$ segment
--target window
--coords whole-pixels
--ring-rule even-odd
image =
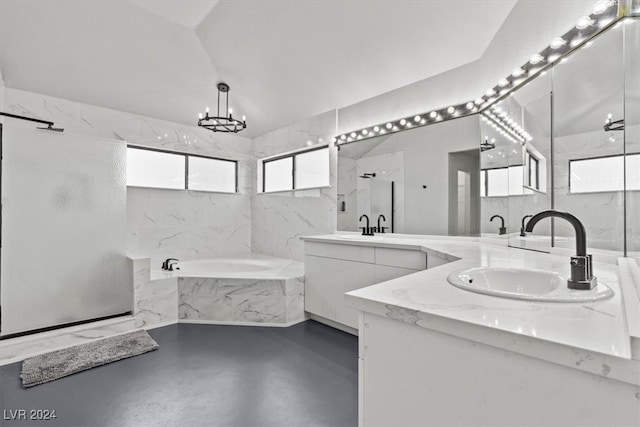
[[[614,155],[612,156],[574,160],[569,160],[569,192],[573,194],[578,193],[603,192],[623,191],[625,189],[624,176],[623,172],[625,167],[623,155]],[[629,190],[640,190],[640,154],[631,154],[626,156],[627,160],[626,166],[627,178],[626,188]]]
[[[326,145],[316,148],[309,149],[275,157],[260,160],[262,167],[262,192],[268,192],[287,191],[322,187],[330,185],[329,172],[329,149]]]
[[[187,188],[191,190],[215,192],[237,193],[237,162],[233,161],[210,158],[188,155],[188,184]]]
[[[493,197],[513,195],[523,195],[523,166],[511,166],[509,167],[481,170],[481,197]]]
[[[174,189],[184,189],[186,184],[185,179],[185,160],[183,155],[128,147],[127,150],[127,186]]]
[[[536,190],[540,190],[540,161],[531,152],[527,151],[525,155],[525,163],[527,172],[526,176],[527,186],[531,188]]]
[[[204,156],[187,154],[147,148],[128,146],[127,151],[127,185],[138,187],[203,191],[212,192],[237,193],[237,161],[220,159]]]
[[[289,190],[293,190],[293,156],[280,159],[266,162],[264,162],[264,192]]]

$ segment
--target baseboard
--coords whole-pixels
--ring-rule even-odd
[[[179,319],[177,323],[194,324],[219,325],[230,326],[247,326],[270,327],[288,327],[305,321],[308,318],[303,318],[292,322],[284,323],[254,322],[223,321],[206,320],[186,319]]]
[[[358,337],[359,333],[358,329],[353,328],[323,317],[313,314],[307,312],[308,317],[312,320],[319,322],[331,327]]]
[[[178,320],[174,320],[170,321],[166,321],[151,325],[144,325],[139,328],[141,328],[145,330],[150,330],[162,327],[173,325],[178,323]]]

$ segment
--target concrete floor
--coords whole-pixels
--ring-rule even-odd
[[[0,426],[137,426],[297,426],[357,426],[357,338],[313,321],[308,321],[288,328],[272,328],[179,324],[148,331],[161,347],[156,351],[113,363],[28,389],[23,389],[19,378],[21,363],[0,367]],[[8,421],[8,410],[29,409],[56,410],[57,419],[50,421]]]

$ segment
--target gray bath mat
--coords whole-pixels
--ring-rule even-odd
[[[157,349],[158,345],[144,330],[140,330],[125,334],[107,338],[73,347],[47,353],[27,359],[23,362],[21,375],[22,383],[25,388],[45,383],[89,369],[123,359],[139,355]]]

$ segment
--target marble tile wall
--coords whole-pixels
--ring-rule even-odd
[[[210,155],[239,161],[239,194],[234,195],[187,191],[129,188],[127,196],[127,249],[129,253],[148,255],[155,264],[168,257],[183,258],[223,256],[250,253],[251,237],[251,140],[240,136],[216,134],[196,127],[150,118],[5,87],[3,111],[54,121],[57,126],[65,128],[65,133],[74,133],[127,141],[132,144]],[[29,123],[11,119],[12,125],[34,127]]]
[[[251,251],[272,256],[302,261],[304,254],[301,236],[331,233],[336,229],[336,213],[337,151],[335,147],[330,147],[330,187],[320,189],[272,194],[260,194],[253,190],[251,200]],[[312,144],[330,143],[335,135],[336,123],[336,111],[331,111],[281,129],[274,131],[253,139],[253,148],[254,160],[252,168],[252,181],[256,183],[257,159],[301,148]]]

